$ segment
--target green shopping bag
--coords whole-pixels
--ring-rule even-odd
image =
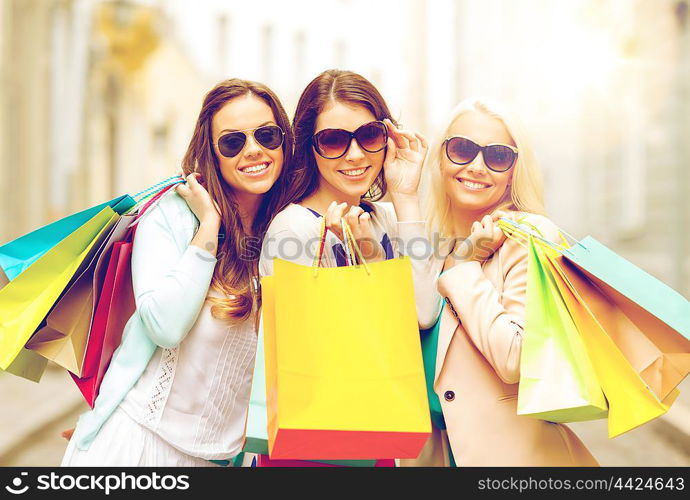
[[[606,418],[608,411],[607,403],[583,342],[554,280],[547,268],[542,264],[544,248],[536,245],[530,236],[528,243],[529,260],[528,269],[526,320],[520,367],[521,372],[518,394],[518,414],[555,422],[572,422]]]
[[[81,265],[102,231],[106,229],[112,218],[117,216],[113,209],[107,206],[96,215],[49,250],[29,267],[0,290],[0,368],[6,370],[15,360],[31,336],[44,319]]]

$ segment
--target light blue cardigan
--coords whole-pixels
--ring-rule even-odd
[[[184,200],[174,190],[168,193],[141,218],[136,231],[132,256],[132,275],[136,310],[125,326],[121,344],[114,354],[101,386],[93,409],[81,415],[72,438],[79,449],[86,450],[97,435],[100,429],[138,380],[158,347],[169,348],[178,345],[192,328],[204,303],[208,292],[217,259],[208,252],[190,244],[199,226],[198,221]]]

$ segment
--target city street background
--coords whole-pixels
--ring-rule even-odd
[[[0,223],[0,244],[66,215],[124,193],[133,194],[177,172],[205,93],[218,81],[232,77],[262,81],[276,91],[291,116],[303,87],[316,75],[327,68],[353,69],[377,85],[398,121],[432,139],[455,103],[468,96],[491,96],[518,112],[531,137],[544,174],[547,210],[553,221],[577,238],[590,234],[687,297],[690,293],[690,4],[689,0],[265,0],[260,3],[213,0],[0,0]],[[67,372],[52,365],[39,385],[1,372],[0,465],[57,465],[67,443],[58,435],[86,408]],[[604,420],[572,425],[603,465],[690,465],[690,386],[687,380],[681,386],[681,397],[667,415],[613,440],[607,439]]]

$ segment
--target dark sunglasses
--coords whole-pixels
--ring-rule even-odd
[[[387,129],[384,123],[380,121],[374,121],[363,124],[353,132],[342,129],[325,129],[320,131],[313,136],[313,145],[316,152],[325,159],[336,159],[345,155],[349,149],[353,138],[356,140],[360,148],[369,153],[374,153],[383,150],[387,144],[388,136]]]
[[[446,155],[450,161],[456,164],[463,165],[471,163],[480,152],[482,153],[484,162],[489,169],[496,172],[504,172],[508,170],[513,166],[518,155],[518,150],[513,146],[502,144],[490,144],[485,146],[481,146],[468,138],[461,136],[457,136],[446,139],[444,142]]]
[[[244,147],[247,139],[245,132],[253,132],[254,137],[258,144],[265,148],[273,150],[279,147],[283,144],[284,136],[284,132],[278,125],[265,125],[257,128],[231,132],[221,136],[216,143],[221,154],[225,157],[231,158],[240,153]]]

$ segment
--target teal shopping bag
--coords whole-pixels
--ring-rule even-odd
[[[135,201],[130,195],[121,195],[105,203],[68,216],[22,236],[0,247],[0,265],[10,282],[51,249],[80,227],[86,223],[106,207],[110,207],[116,212],[121,215],[135,205]]]
[[[614,252],[589,235],[563,253],[563,256],[583,271],[590,277],[605,283],[666,324],[686,338],[690,340],[690,302],[679,293]]]
[[[246,429],[246,439],[243,451],[260,454],[268,454],[267,416],[266,397],[265,366],[263,332],[263,328],[260,328],[257,342],[257,346],[248,414]]]

